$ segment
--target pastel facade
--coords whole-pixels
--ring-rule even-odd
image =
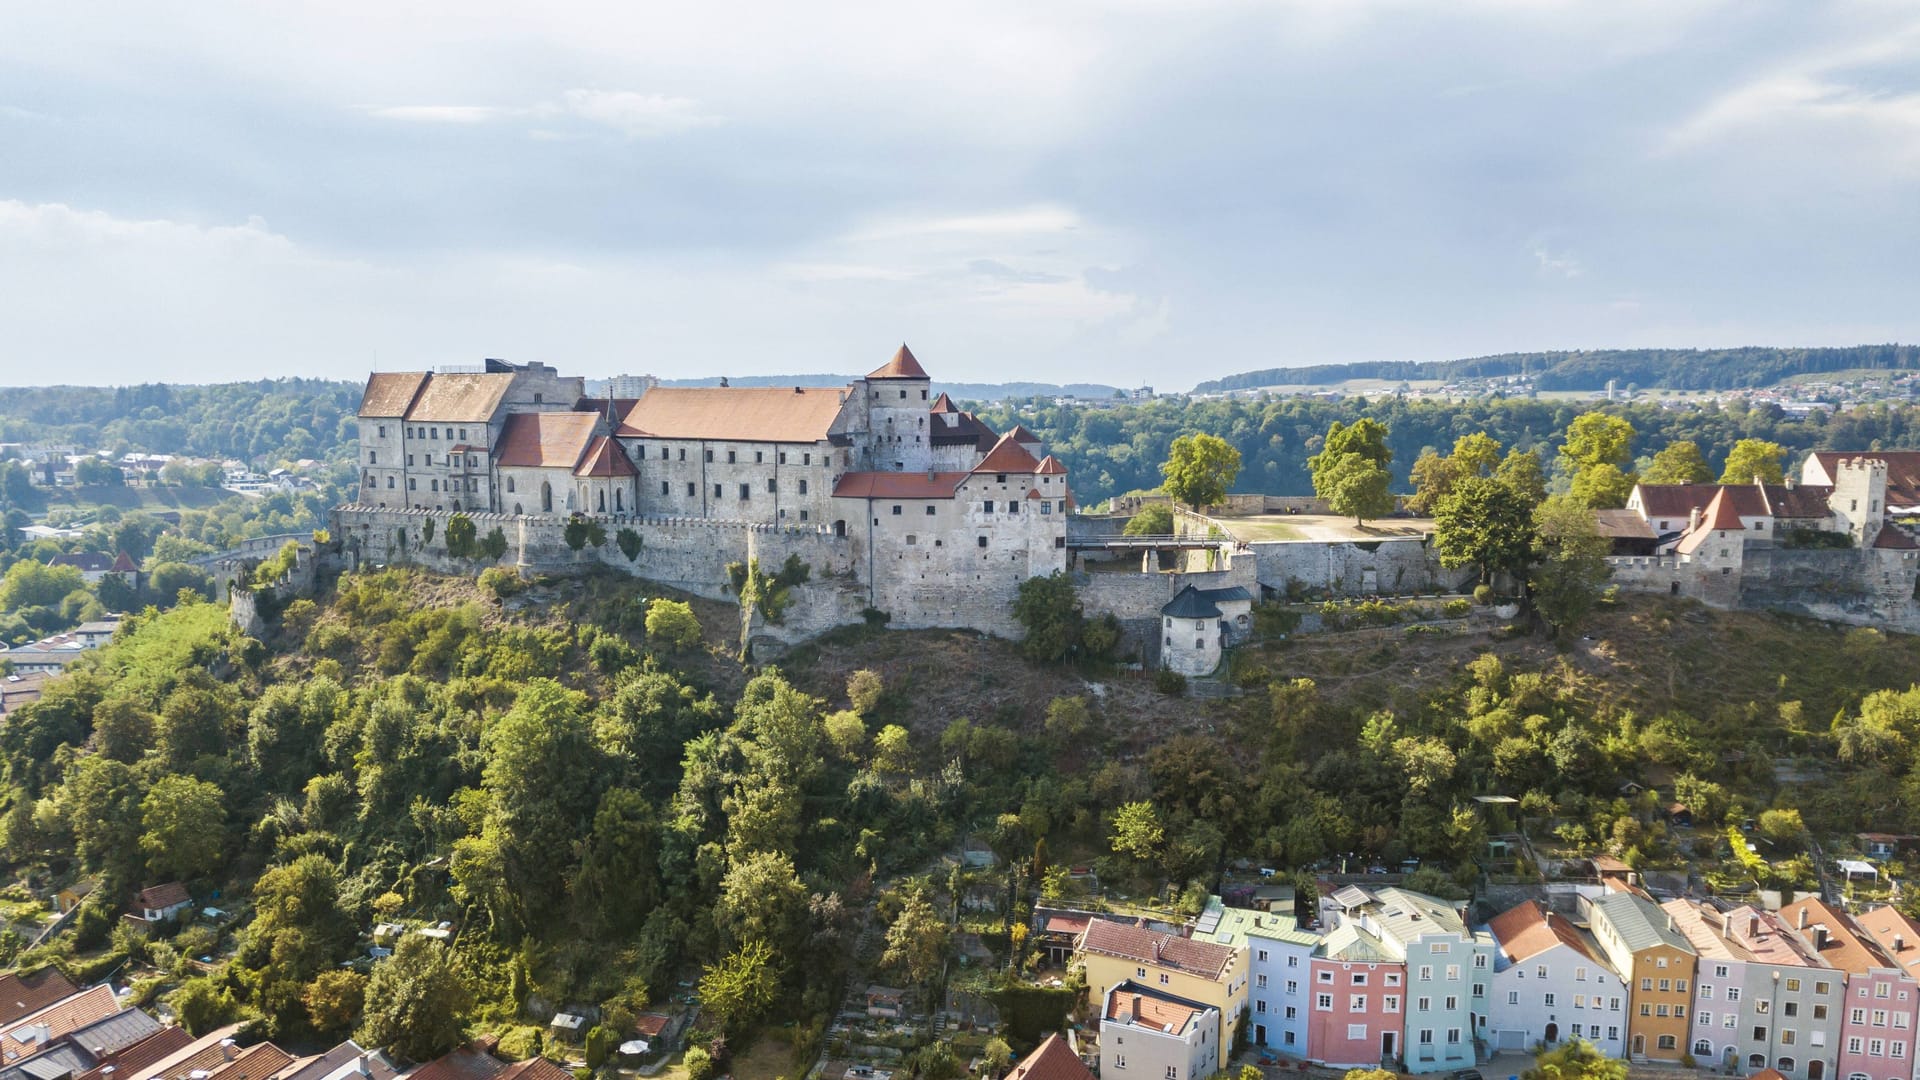
[[[1608,892],[1583,904],[1594,938],[1612,968],[1628,982],[1627,1055],[1631,1060],[1677,1062],[1687,1054],[1696,952],[1686,936],[1676,929],[1671,916],[1643,894],[1625,890]]]
[[[1378,937],[1356,923],[1346,923],[1329,931],[1310,959],[1311,1001],[1308,1016],[1307,1057],[1316,1063],[1337,1068],[1375,1067],[1397,1062],[1405,1049],[1406,966]]]
[[[1771,1068],[1792,1080],[1825,1080],[1832,1075],[1840,1044],[1840,1007],[1846,984],[1845,973],[1832,967],[1777,914],[1745,905],[1723,913],[1701,902],[1679,899],[1662,905],[1697,952],[1697,985],[1690,1049],[1696,1060],[1745,1073]]]
[[[1151,986],[1128,980],[1111,987],[1103,1000],[1100,1029],[1101,1075],[1112,1080],[1205,1080],[1221,1069],[1220,1020],[1217,1008],[1163,992]]]
[[[1405,969],[1403,1061],[1407,1072],[1424,1073],[1455,1070],[1472,1066],[1477,1060],[1476,1040],[1485,1037],[1492,970],[1492,937],[1468,930],[1462,909],[1443,899],[1396,888],[1370,890],[1350,885],[1332,894],[1329,920],[1337,927],[1353,926],[1373,936]]]
[[[1811,897],[1782,908],[1780,916],[1818,956],[1844,976],[1844,1000],[1835,1008],[1839,1021],[1837,1055],[1832,1075],[1840,1080],[1908,1080],[1913,1075],[1915,1030],[1920,1029],[1920,982],[1853,917]]]
[[[1586,1040],[1610,1058],[1624,1055],[1627,1020],[1627,987],[1610,965],[1591,934],[1532,900],[1493,918],[1487,929],[1496,942],[1488,1041],[1490,1048],[1501,1051],[1528,1050],[1538,1045],[1554,1046],[1575,1038]]]
[[[1300,928],[1292,913],[1251,913],[1252,917],[1245,929],[1253,983],[1250,992],[1250,1021],[1253,1025],[1251,1042],[1302,1058],[1309,1054],[1308,1018],[1312,999],[1311,962],[1321,940],[1318,934]]]
[[[1200,1003],[1218,1011],[1215,1045],[1232,1047],[1247,999],[1248,980],[1243,952],[1234,948],[1111,920],[1094,918],[1080,937],[1079,951],[1091,1000],[1104,1001],[1112,987],[1131,981],[1187,1001]]]

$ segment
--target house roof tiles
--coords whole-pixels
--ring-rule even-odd
[[[431,376],[426,372],[377,372],[370,375],[358,411],[360,417],[400,418],[406,415],[420,389]]]
[[[1887,505],[1890,509],[1920,506],[1920,451],[1888,451],[1866,452],[1822,451],[1812,455],[1819,467],[1830,480],[1835,477],[1842,462],[1857,458],[1884,462],[1887,466]]]
[[[1633,891],[1616,891],[1604,894],[1592,901],[1591,910],[1613,927],[1628,950],[1635,953],[1651,948],[1664,945],[1690,954],[1696,952],[1687,937],[1676,929],[1667,913],[1645,896]]]
[[[159,910],[190,902],[190,895],[185,885],[176,881],[147,887],[135,895],[135,906],[142,909]]]
[[[483,423],[492,420],[515,377],[512,373],[448,373],[430,375],[404,416],[408,420],[428,422]]]
[[[1521,962],[1556,947],[1564,946],[1596,963],[1602,962],[1597,948],[1568,920],[1550,911],[1537,901],[1529,900],[1495,917],[1488,925],[1500,951],[1509,962]]]
[[[75,994],[15,1021],[0,1036],[0,1059],[11,1063],[78,1028],[117,1013],[119,1005],[110,987],[99,985]],[[30,1028],[44,1027],[47,1032],[45,1040],[29,1041],[21,1037]]]
[[[147,1074],[141,1071],[147,1069],[193,1043],[195,1039],[184,1029],[174,1025],[161,1028],[144,1039],[95,1063],[93,1067],[74,1076],[72,1080],[104,1080],[109,1076],[121,1076],[139,1080]],[[114,1070],[110,1073],[106,1071],[109,1065]]]
[[[1049,1035],[1034,1051],[1014,1065],[1008,1073],[1005,1080],[1094,1080],[1093,1073],[1075,1054],[1063,1036],[1056,1032]]]
[[[1010,432],[1002,436],[981,462],[972,469],[977,473],[1008,473],[1037,474],[1040,463]]]
[[[1224,977],[1233,962],[1235,949],[1105,919],[1091,920],[1082,940],[1082,948],[1088,951],[1186,972],[1217,981]]]
[[[841,410],[843,390],[836,388],[784,387],[666,387],[654,389],[637,401],[622,421],[617,434],[626,437],[764,442],[812,443],[826,439]]]
[[[619,443],[609,436],[601,435],[593,438],[582,460],[575,470],[576,475],[587,477],[625,477],[638,475],[638,470]]]
[[[1913,975],[1920,976],[1920,923],[1900,912],[1898,908],[1886,905],[1863,912],[1855,917],[1858,924],[1881,945],[1888,955],[1901,967]]]
[[[507,417],[501,435],[495,461],[501,467],[574,469],[586,452],[599,420],[598,414],[573,412],[515,413]]]
[[[533,1057],[509,1065],[499,1074],[497,1080],[574,1080],[573,1074],[567,1070],[543,1057]]]
[[[887,363],[867,375],[867,379],[889,379],[893,378],[912,379],[925,379],[930,378],[904,342]]]
[[[1129,979],[1114,986],[1109,992],[1104,1006],[1103,1021],[1140,1026],[1168,1034],[1181,1035],[1200,1017],[1208,1011],[1207,1006],[1163,993]]]
[[[1813,931],[1824,928],[1824,945],[1815,951],[1831,967],[1854,974],[1861,974],[1874,970],[1893,970],[1901,965],[1849,915],[1828,905],[1818,898],[1807,898],[1785,906],[1780,911],[1780,918],[1812,946],[1819,940]]]
[[[0,1026],[4,1026],[80,992],[56,967],[48,966],[28,973],[0,976]]]
[[[409,1075],[409,1080],[492,1080],[507,1068],[506,1063],[472,1045],[458,1048],[422,1066]]]
[[[950,499],[970,474],[961,472],[850,472],[841,475],[834,486],[833,497],[840,498]]]

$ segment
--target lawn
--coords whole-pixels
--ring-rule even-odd
[[[1223,519],[1236,539],[1249,542],[1260,541],[1289,541],[1310,539],[1307,535],[1291,523],[1271,518],[1262,517],[1256,518]]]

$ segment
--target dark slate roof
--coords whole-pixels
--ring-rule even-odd
[[[1161,614],[1166,617],[1192,619],[1219,618],[1222,613],[1214,601],[1192,585],[1188,585],[1183,589],[1161,609]]]
[[[1227,602],[1252,601],[1253,597],[1244,587],[1235,585],[1230,587],[1202,590],[1198,590],[1201,596],[1216,603]]]

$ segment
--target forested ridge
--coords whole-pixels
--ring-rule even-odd
[[[1792,376],[1851,370],[1908,370],[1920,368],[1920,347],[1894,344],[1821,348],[1746,347],[1719,349],[1630,349],[1523,352],[1444,361],[1385,361],[1261,369],[1204,381],[1193,389],[1196,394],[1274,386],[1329,385],[1352,379],[1409,380],[1487,379],[1526,375],[1540,391],[1601,391],[1611,379],[1623,388],[1631,384],[1677,390],[1714,390],[1766,387]]]
[[[1023,937],[1005,933],[1037,899],[1082,900],[1064,866],[1090,862],[1110,889],[1199,901],[1231,858],[1299,870],[1339,856],[1425,862],[1416,886],[1446,892],[1476,876],[1489,824],[1470,796],[1512,793],[1541,834],[1651,867],[1714,854],[1680,847],[1649,799],[1618,796],[1623,780],[1652,778],[1708,820],[1792,809],[1817,833],[1920,829],[1920,775],[1912,771],[1920,692],[1907,690],[1920,650],[1915,640],[1646,600],[1602,611],[1568,654],[1520,630],[1480,638],[1264,641],[1236,654],[1230,676],[1243,695],[1194,702],[1108,664],[1036,665],[1010,644],[969,634],[850,628],[760,668],[733,659],[727,606],[671,603],[624,576],[517,586],[392,569],[344,576],[315,599],[286,603],[259,640],[235,632],[222,605],[192,601],[141,615],[0,730],[0,858],[31,896],[91,874],[101,880],[72,931],[30,951],[17,930],[0,931],[0,950],[17,966],[52,961],[87,979],[128,964],[138,1001],[163,995],[194,1030],[255,1016],[260,1034],[307,1046],[348,1033],[430,1057],[473,1029],[507,1033],[513,1053],[542,1049],[540,1002],[594,1005],[609,1030],[692,981],[706,1005],[695,1045],[741,1044],[778,1022],[798,1064],[817,1052],[848,978],[927,987],[945,978],[952,900],[973,882],[1006,889],[1016,909],[985,936],[1023,960]],[[146,935],[115,924],[133,889],[177,878],[235,915]],[[393,960],[368,960],[369,928],[378,921],[453,926],[452,960],[407,938]],[[999,868],[967,874],[939,862],[971,838],[999,854]],[[1772,763],[1794,755],[1823,764],[1818,785],[1782,785]],[[1811,873],[1795,831],[1766,873],[1797,880]],[[916,1052],[925,1075],[953,1076],[938,1040]],[[865,927],[889,941],[885,955],[856,949]]]
[[[146,384],[112,388],[69,386],[8,387],[0,391],[0,442],[70,444],[82,450],[101,449],[239,459],[260,462],[352,455],[361,385],[343,381],[288,378],[224,384]]]

